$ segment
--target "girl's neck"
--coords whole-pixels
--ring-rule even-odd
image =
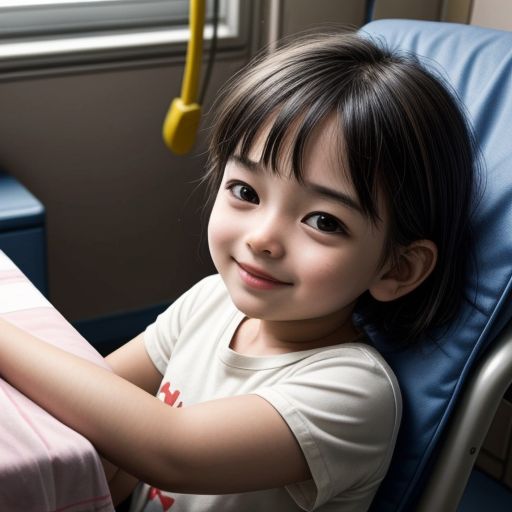
[[[246,318],[240,325],[233,338],[231,348],[237,352],[246,355],[273,355],[325,347],[355,341],[362,335],[353,325],[349,314],[346,319],[335,318],[311,319],[296,321],[272,321]]]

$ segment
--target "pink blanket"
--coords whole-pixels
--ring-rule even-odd
[[[86,512],[90,511],[113,512],[114,510],[100,459],[92,445],[82,436],[61,423],[0,378],[0,511],[5,512]],[[53,307],[8,258],[0,250],[0,316],[32,334],[102,366],[107,367],[103,359]]]

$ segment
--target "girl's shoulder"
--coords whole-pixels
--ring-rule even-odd
[[[185,316],[189,316],[198,310],[203,310],[217,307],[229,303],[230,301],[228,293],[223,281],[219,274],[214,274],[205,277],[200,280],[179,298],[173,306],[185,312]]]
[[[179,333],[193,319],[198,317],[207,317],[229,306],[230,301],[229,296],[222,280],[218,274],[214,274],[203,278],[179,297],[166,309],[159,315],[154,323],[149,325],[146,331],[146,339],[151,338],[151,332],[155,330],[159,330],[162,336],[172,336],[177,337]]]
[[[313,351],[297,365],[298,367],[323,366],[343,367],[348,366],[353,366],[361,368],[373,373],[389,376],[396,382],[396,378],[393,371],[380,352],[375,347],[365,342],[364,338],[359,341],[342,343],[321,348]]]
[[[381,354],[371,345],[361,341],[341,344],[325,348],[310,355],[295,364],[292,379],[309,383],[330,383],[334,388],[347,386],[360,389],[370,396],[379,397],[389,403],[393,403],[399,416],[401,415],[402,401],[399,383],[392,369]]]
[[[192,294],[198,296],[208,296],[213,293],[227,293],[227,291],[223,281],[219,274],[212,274],[202,278],[185,293],[188,294]]]

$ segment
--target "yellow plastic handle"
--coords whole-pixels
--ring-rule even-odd
[[[166,145],[173,153],[180,155],[188,153],[193,147],[200,119],[201,107],[197,102],[198,89],[202,54],[204,24],[205,20],[206,0],[190,0],[190,14],[189,18],[190,36],[187,48],[186,62],[180,98],[175,98],[172,102],[163,125],[163,138]]]

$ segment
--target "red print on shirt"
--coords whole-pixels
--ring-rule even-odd
[[[165,382],[161,387],[159,393],[164,395],[163,401],[170,406],[174,406],[180,394],[180,390],[171,391],[169,382]],[[176,407],[182,407],[183,403],[180,401]]]
[[[171,508],[175,501],[172,497],[163,494],[161,490],[151,487],[148,492],[147,500],[150,502],[159,501],[163,511],[166,512]],[[163,401],[168,405],[178,407],[182,407],[182,401],[176,403],[180,395],[180,390],[171,390],[170,382],[164,382],[158,393],[158,396],[163,395]]]
[[[163,495],[159,489],[153,487],[149,489],[148,496],[148,501],[151,501],[157,499],[159,500],[163,511],[168,511],[172,506],[175,501],[172,497]]]

